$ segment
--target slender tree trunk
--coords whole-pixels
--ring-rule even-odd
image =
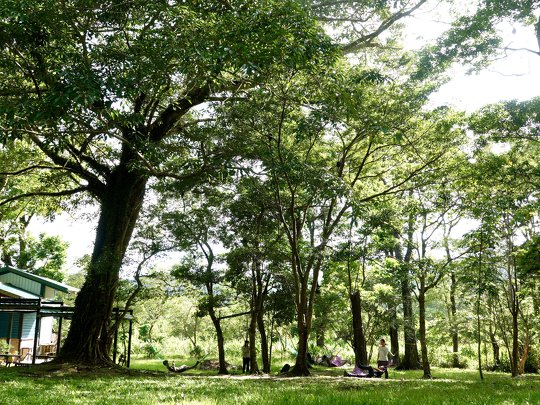
[[[309,376],[310,374],[308,367],[307,360],[308,341],[311,323],[308,308],[308,290],[307,281],[305,278],[299,286],[298,296],[299,298],[297,308],[297,318],[298,340],[298,351],[294,366],[290,373],[297,376]]]
[[[478,365],[479,375],[482,382],[484,378],[483,375],[481,353],[481,317],[480,306],[483,288],[484,288],[482,280],[482,269],[483,261],[482,263],[483,243],[483,234],[481,230],[480,237],[480,247],[478,269],[478,275],[477,283],[478,281],[477,289],[478,289],[476,302],[477,322],[477,347]],[[481,225],[483,227],[483,220]]]
[[[519,358],[520,360],[519,351],[519,335],[518,316],[518,312],[514,306],[512,312],[512,345],[511,368],[511,373],[513,378],[519,375]]]
[[[518,371],[520,375],[525,373],[525,366],[529,353],[530,347],[528,334],[528,332],[523,345],[523,348],[519,362],[519,367]]]
[[[298,351],[293,370],[291,370],[291,374],[298,376],[309,376],[310,374],[307,364],[307,356],[308,342],[309,332],[307,327],[305,323],[299,320],[297,323],[298,331]]]
[[[218,353],[219,367],[218,374],[223,375],[228,373],[226,366],[223,331],[221,327],[220,320],[212,309],[209,313],[211,319],[213,324],[216,331],[216,334],[218,346]]]
[[[518,283],[515,266],[512,253],[513,253],[513,243],[510,236],[507,236],[507,262],[508,284],[508,291],[509,295],[508,300],[509,309],[512,316],[512,353],[510,361],[511,361],[511,371],[512,377],[520,376],[519,367],[519,361],[520,357],[519,352],[519,327],[518,320],[520,309],[520,303],[518,295]]]
[[[355,354],[355,364],[359,365],[368,364],[367,355],[366,341],[363,328],[361,301],[360,291],[356,290],[349,296],[351,305],[353,328],[353,346]]]
[[[432,379],[430,365],[428,357],[428,351],[426,337],[426,330],[425,307],[425,292],[423,284],[423,280],[421,283],[420,290],[418,295],[419,311],[419,324],[420,340],[422,357],[423,379]]]
[[[390,344],[392,354],[394,354],[394,364],[400,364],[399,341],[399,334],[398,327],[397,312],[396,308],[393,304],[389,310],[389,314],[390,324],[389,328]]]
[[[477,299],[477,350],[478,364],[478,368],[481,381],[482,379],[483,381],[483,371],[482,367],[481,350],[481,327],[480,306],[480,293]]]
[[[111,364],[110,355],[113,337],[110,324],[113,305],[119,277],[119,271],[143,202],[147,180],[146,176],[130,171],[124,157],[118,167],[110,174],[106,190],[101,190],[101,210],[98,223],[94,248],[85,282],[76,298],[74,315],[68,335],[59,355],[58,361],[64,361],[97,364]]]
[[[490,325],[489,330],[489,334],[493,353],[494,363],[494,364],[497,369],[499,365],[500,366],[501,361],[500,360],[500,347],[498,343],[494,332],[493,331],[491,324]]]
[[[411,213],[408,220],[407,231],[407,243],[405,255],[403,255],[401,246],[397,244],[394,249],[396,259],[402,264],[400,277],[401,287],[401,293],[403,309],[404,350],[403,356],[400,360],[399,369],[407,370],[412,369],[420,369],[421,365],[419,359],[412,302],[412,294],[411,285],[408,267],[412,256],[414,243],[412,241],[413,237],[414,217]],[[394,234],[397,240],[399,240],[399,234],[396,230]]]
[[[454,272],[451,273],[450,296],[450,311],[451,315],[450,322],[452,341],[453,356],[452,357],[452,365],[455,369],[460,367],[459,358],[459,337],[457,323],[457,310],[456,299],[455,295],[457,282]]]
[[[257,316],[256,305],[253,305],[250,317],[249,332],[250,354],[250,374],[257,374],[259,371],[257,360],[256,340],[257,322]]]
[[[263,312],[259,311],[257,314],[257,324],[259,332],[261,343],[261,354],[263,369],[262,371],[265,373],[270,373],[270,359],[268,343],[265,326]]]

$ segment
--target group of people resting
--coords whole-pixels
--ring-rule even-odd
[[[384,374],[386,379],[388,376],[388,367],[392,366],[392,362],[389,360],[389,356],[393,357],[394,356],[386,345],[385,339],[381,339],[379,348],[378,349],[378,356],[377,367],[373,367],[369,365],[356,365],[352,372],[344,372],[344,376],[348,377],[367,378],[371,378],[375,377],[380,378]],[[179,367],[176,367],[174,361],[171,365],[166,359],[163,363],[169,371],[179,373],[195,368],[199,364],[199,360],[192,366],[183,365]],[[347,363],[338,356],[333,356],[330,358],[323,356],[323,361],[318,364],[325,365],[331,367],[339,367]],[[246,339],[244,346],[242,347],[243,365],[243,372],[249,372],[249,343]],[[308,362],[312,364],[317,364],[317,363],[308,353]],[[282,369],[281,373],[289,372],[290,366],[286,363],[286,370]]]
[[[388,368],[394,364],[389,360],[389,356],[394,357],[387,346],[385,340],[381,338],[380,345],[378,349],[378,356],[377,367],[373,367],[369,365],[356,365],[352,372],[345,372],[344,376],[348,377],[367,378],[371,378],[375,377],[380,378],[384,374],[386,379],[388,376]]]

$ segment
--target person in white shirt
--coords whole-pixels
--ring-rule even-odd
[[[388,378],[388,373],[387,369],[389,362],[389,357],[388,359],[389,354],[392,358],[394,356],[386,345],[385,339],[381,339],[380,341],[380,345],[378,349],[378,357],[377,366],[380,368],[382,365],[384,368],[385,378]]]

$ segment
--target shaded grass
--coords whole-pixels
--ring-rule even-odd
[[[479,381],[477,372],[469,370],[434,370],[435,380],[421,380],[421,372],[392,372],[390,380],[344,378],[342,369],[315,368],[312,378],[297,378],[272,376],[256,377],[237,375],[217,376],[214,371],[193,370],[186,374],[165,373],[160,360],[134,361],[134,369],[128,372],[116,370],[78,369],[67,367],[4,368],[0,370],[0,404],[176,404],[180,403],[199,404],[394,404],[493,404],[531,404],[540,403],[540,376],[534,375],[513,379],[506,374],[486,373],[485,382]]]

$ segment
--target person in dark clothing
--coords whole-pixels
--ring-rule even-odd
[[[282,368],[280,371],[280,374],[284,374],[289,372],[291,367],[287,362]]]
[[[242,353],[243,365],[242,367],[243,373],[249,373],[250,371],[250,349],[248,340],[245,340],[245,344],[242,348]]]

